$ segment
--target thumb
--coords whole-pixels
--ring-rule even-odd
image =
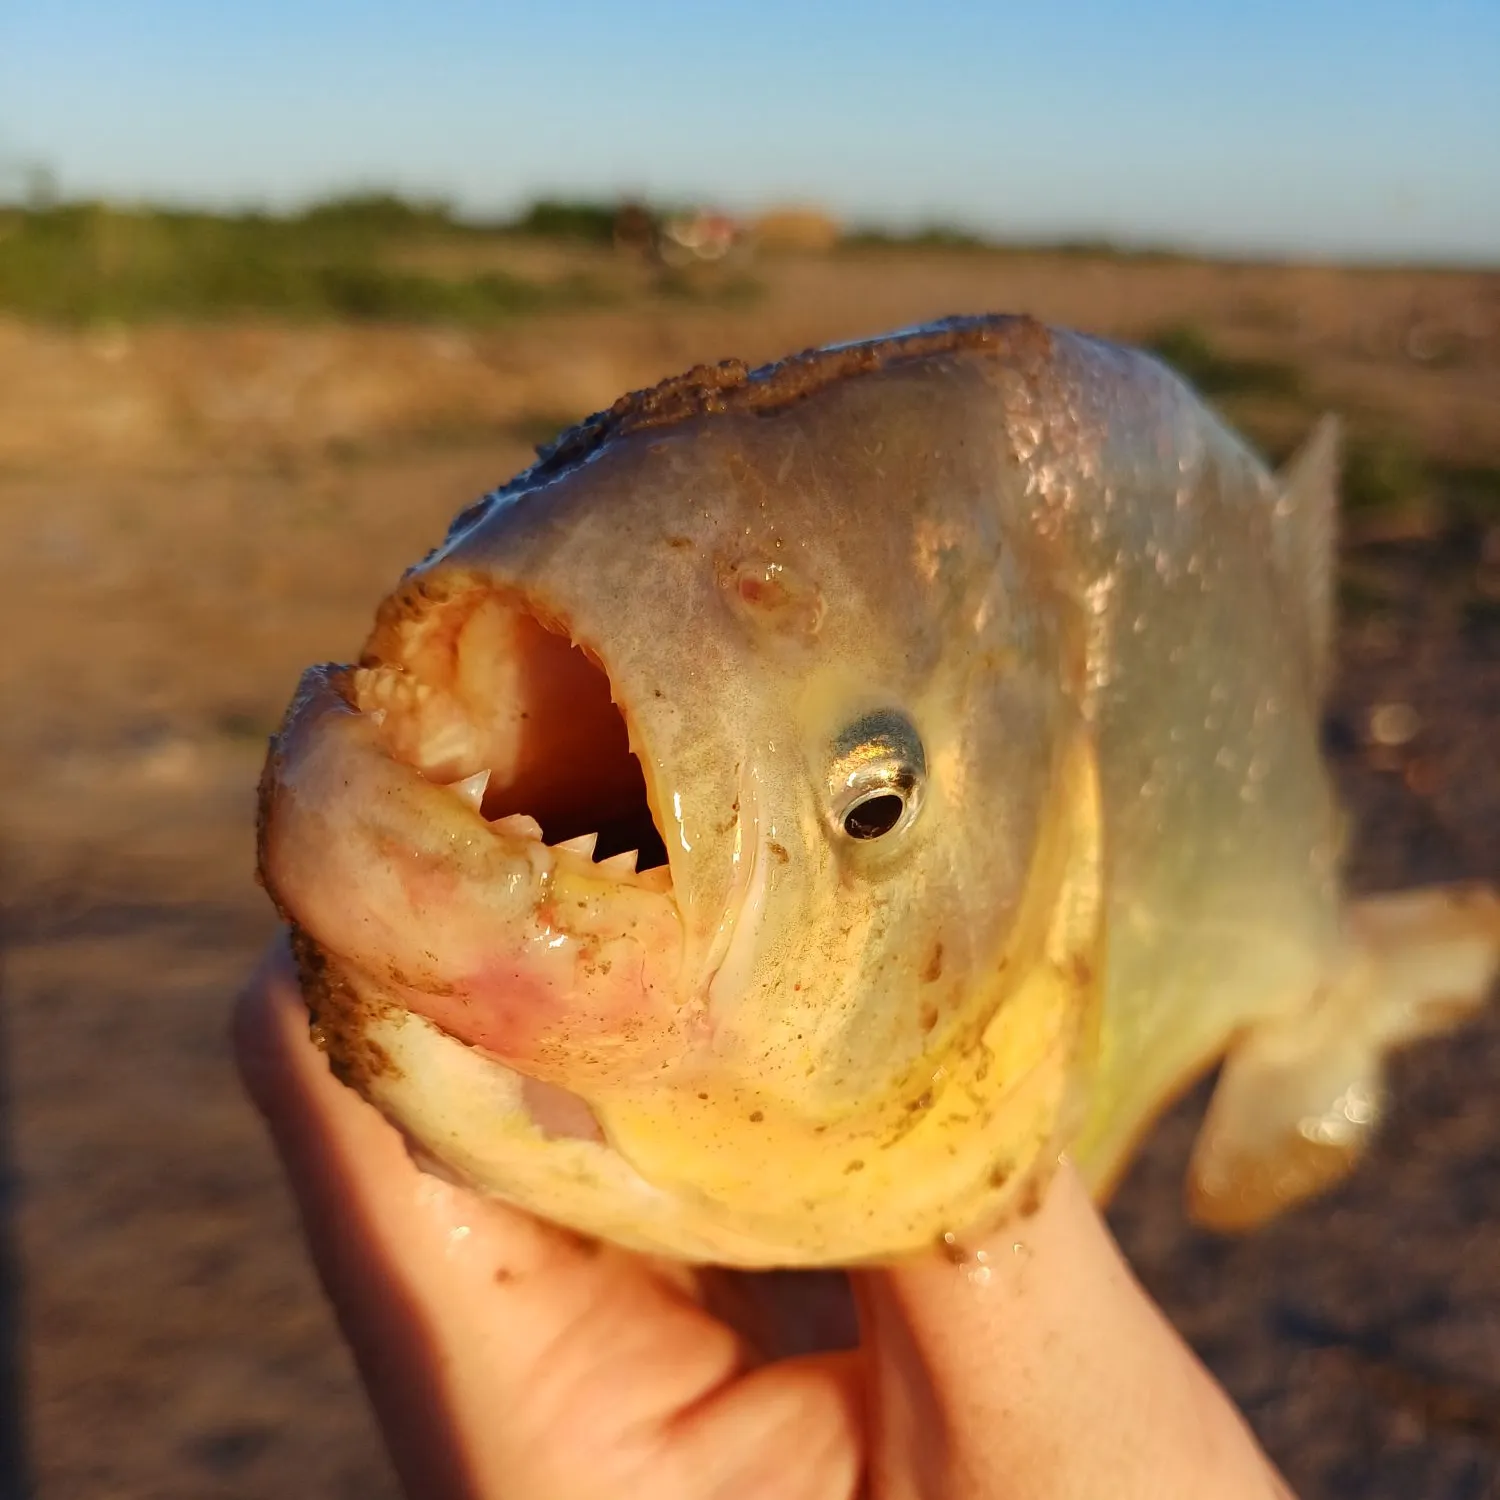
[[[890,1269],[860,1273],[854,1279],[870,1362],[871,1500],[1058,1500],[1109,1495],[1114,1500],[1214,1496],[1221,1500],[1290,1498],[1237,1411],[1132,1277],[1075,1172],[1064,1162],[1036,1212],[953,1256],[935,1253]]]

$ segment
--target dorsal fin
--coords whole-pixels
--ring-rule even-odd
[[[1335,619],[1337,530],[1341,437],[1341,423],[1334,415],[1325,415],[1278,475],[1277,543],[1286,577],[1299,592],[1308,629],[1310,660],[1320,688],[1328,681]]]

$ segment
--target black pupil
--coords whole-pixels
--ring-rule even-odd
[[[877,838],[891,831],[901,819],[905,805],[903,797],[893,792],[878,795],[861,802],[846,814],[843,827],[852,838],[865,840]]]

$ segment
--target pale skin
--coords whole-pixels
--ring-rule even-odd
[[[396,1130],[332,1077],[314,1045],[284,950],[275,949],[248,988],[236,1013],[235,1046],[248,1091],[266,1118],[301,1211],[312,1255],[358,1364],[396,1469],[409,1495],[431,1500],[951,1500],[1146,1500],[1291,1500],[1242,1418],[1132,1277],[1094,1207],[1065,1162],[1034,1214],[954,1258],[940,1254],[849,1276],[858,1313],[857,1349],[787,1355],[776,1330],[825,1324],[823,1343],[834,1345],[843,1301],[839,1284],[696,1272],[591,1244],[419,1171]]]

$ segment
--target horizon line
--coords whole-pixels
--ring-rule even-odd
[[[0,190],[0,213],[38,214],[92,208],[121,213],[294,220],[320,208],[385,200],[417,212],[438,213],[456,228],[482,233],[529,233],[520,224],[529,210],[544,204],[600,211],[637,203],[663,216],[717,211],[746,222],[778,212],[822,213],[837,227],[840,247],[857,248],[859,238],[885,237],[893,250],[1039,254],[1194,261],[1216,264],[1484,274],[1500,273],[1500,248],[1482,257],[1463,250],[1394,253],[1377,248],[1301,249],[1227,240],[1217,241],[1156,237],[1077,226],[1011,234],[939,213],[843,214],[808,196],[765,197],[752,203],[710,194],[653,195],[621,189],[596,192],[541,190],[515,197],[510,208],[483,209],[463,202],[459,195],[353,181],[347,186],[287,195],[262,194],[146,193],[58,194]],[[533,233],[536,238],[568,238]]]

